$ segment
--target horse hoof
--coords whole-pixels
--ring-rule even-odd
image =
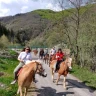
[[[54,83],[55,83],[54,79],[53,82]]]
[[[58,85],[57,81],[56,84],[57,85]]]
[[[67,90],[66,86],[65,88],[64,86],[64,90]]]

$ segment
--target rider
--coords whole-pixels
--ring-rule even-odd
[[[56,64],[55,72],[59,70],[60,63],[63,61],[64,54],[61,49],[62,48],[58,49],[58,52],[56,54],[57,63]]]
[[[50,56],[54,55],[56,52],[56,50],[54,46],[50,51]]]
[[[44,56],[48,54],[48,49],[47,47],[44,51]]]
[[[18,61],[20,61],[19,65],[14,69],[14,81],[11,82],[11,84],[15,84],[18,78],[18,76],[17,75],[19,70],[24,66],[26,62],[30,60],[31,62],[32,59],[31,50],[29,46],[25,47],[25,50],[24,50],[20,53],[18,57]]]
[[[44,49],[40,49],[39,56],[39,58],[43,59],[44,53]]]

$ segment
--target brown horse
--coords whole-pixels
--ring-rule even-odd
[[[54,55],[50,55],[50,61],[55,60],[56,60],[56,54],[52,54]]]
[[[44,73],[44,70],[41,64],[37,62],[30,62],[29,64],[25,65],[24,66],[21,71],[18,77],[18,89],[17,93],[18,95],[20,91],[20,96],[23,96],[23,87],[25,89],[24,92],[24,96],[28,95],[27,94],[27,91],[30,86],[30,85],[34,78],[35,73],[39,73],[38,74],[43,76],[46,77],[47,75],[48,74]]]
[[[36,48],[34,51],[33,49],[34,55],[36,55],[38,54],[38,50]]]
[[[64,89],[66,89],[66,76],[67,76],[69,70],[69,67],[71,67],[71,64],[68,64],[69,61],[68,60],[67,58],[65,61],[61,62],[60,67],[57,73],[58,73],[58,77],[56,81],[56,84],[58,84],[58,81],[59,81],[60,77],[62,75],[64,76],[64,83],[63,84]],[[54,71],[55,71],[56,62],[57,62],[57,60],[54,60],[50,62],[51,73],[52,72],[52,79],[54,83]],[[70,65],[70,66],[69,66]]]
[[[53,60],[56,60],[56,54],[52,54],[54,55],[50,55],[49,62],[49,68],[51,63]]]
[[[43,60],[45,63],[46,64],[50,63],[49,62],[49,54],[45,54]]]

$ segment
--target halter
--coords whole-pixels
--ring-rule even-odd
[[[36,67],[35,74],[37,70],[41,71],[38,69],[38,66],[41,64],[37,64],[39,62],[35,62],[36,64]]]
[[[37,62],[34,63],[36,63],[36,67],[35,74],[38,69],[38,65]]]

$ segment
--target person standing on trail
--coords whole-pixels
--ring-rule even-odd
[[[18,61],[20,61],[20,62],[16,68],[14,70],[14,81],[11,82],[11,84],[15,84],[17,80],[18,76],[17,75],[19,70],[25,65],[27,61],[31,61],[32,59],[31,50],[29,46],[27,46],[26,48],[25,46],[25,50],[24,48],[21,53],[20,53],[18,57]]]

